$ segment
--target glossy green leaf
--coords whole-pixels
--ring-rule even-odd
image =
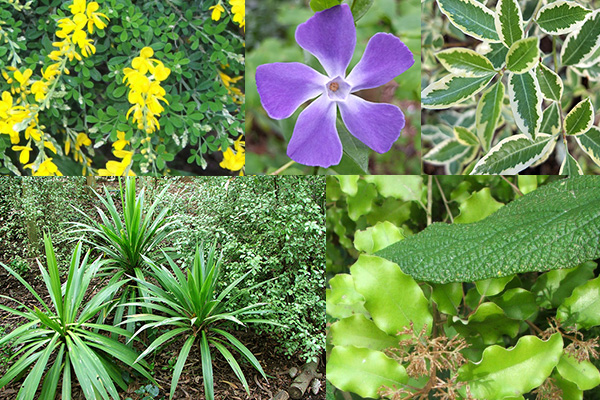
[[[587,282],[581,286],[574,289],[572,295],[566,299],[559,307],[557,311],[557,319],[561,321],[566,325],[571,325],[575,324],[580,328],[588,329],[593,326],[600,325],[600,314],[598,311],[600,308],[600,277]]]
[[[562,377],[571,382],[575,383],[580,390],[589,390],[599,385],[600,385],[600,373],[596,367],[590,361],[583,361],[579,362],[577,359],[570,355],[565,353],[562,356],[556,368]]]
[[[470,49],[464,48],[453,48],[438,52],[435,55],[445,69],[451,73],[456,75],[473,77],[480,76],[485,76],[495,72],[492,63],[484,56]]]
[[[462,366],[459,370],[459,381],[467,381],[474,398],[490,400],[501,400],[508,397],[526,393],[542,384],[558,363],[563,351],[563,341],[560,333],[555,333],[546,342],[534,336],[522,336],[513,348],[507,349],[495,345],[484,349],[482,361],[476,364],[472,363]]]
[[[577,29],[582,25],[586,17],[591,11],[585,8],[573,1],[557,1],[545,5],[537,12],[536,21],[541,30],[545,33],[552,35],[560,35],[568,33]]]
[[[519,321],[513,320],[507,317],[503,310],[497,304],[490,302],[485,302],[480,305],[475,312],[468,317],[467,321],[461,320],[456,320],[452,325],[462,336],[469,337],[480,335],[485,344],[494,344],[504,335],[515,338],[519,330]]]
[[[342,0],[310,0],[310,6],[312,10],[316,12],[324,10],[340,4]]]
[[[382,352],[365,348],[336,346],[331,352],[326,368],[326,375],[328,380],[339,389],[355,393],[363,397],[378,397],[378,391],[383,386],[390,387],[394,386],[399,387],[403,384],[407,383],[408,379],[405,369],[400,363],[388,357]]]
[[[501,69],[505,64],[506,59],[506,55],[509,49],[502,43],[491,43],[485,42],[477,47],[478,52],[479,52],[487,58],[488,58],[493,65],[496,70]]]
[[[482,145],[485,152],[490,150],[494,134],[500,119],[505,90],[504,86],[499,79],[498,82],[483,92],[476,109],[476,119],[477,135]]]
[[[463,289],[461,283],[450,283],[446,284],[432,284],[433,288],[431,298],[437,305],[439,311],[449,315],[458,315],[458,309],[463,297]]]
[[[573,383],[565,379],[555,370],[552,375],[556,386],[562,391],[561,396],[561,400],[583,400],[583,392]]]
[[[354,286],[354,282],[351,275],[347,274],[338,274],[329,280],[330,289],[326,289],[326,311],[331,317],[342,319],[357,314],[369,314],[364,307],[365,298],[357,292]]]
[[[356,195],[347,197],[348,209],[348,215],[353,221],[357,221],[362,216],[369,213],[373,208],[373,201],[377,196],[377,189],[363,180],[359,180],[357,186],[357,191]]]
[[[540,129],[540,132],[551,135],[556,135],[560,130],[561,125],[560,116],[560,110],[559,106],[557,102],[552,102],[543,112],[542,121]]]
[[[476,135],[466,128],[461,126],[454,127],[454,133],[456,141],[464,146],[479,146],[479,141]]]
[[[507,69],[515,74],[523,74],[529,71],[537,65],[539,61],[539,38],[535,37],[529,37],[515,42],[510,48],[506,56],[506,65]]]
[[[568,135],[579,135],[589,131],[594,121],[594,110],[590,98],[587,98],[576,105],[566,116],[564,122],[565,133]]]
[[[380,250],[400,240],[404,239],[403,230],[397,227],[389,221],[378,222],[374,227],[370,227],[365,230],[357,231],[354,238],[354,245],[357,250],[370,254]]]
[[[390,347],[398,345],[399,339],[394,336],[391,336],[380,330],[374,322],[368,319],[363,315],[354,315],[343,319],[331,325],[330,330],[331,343],[336,346],[352,346],[368,348],[375,350],[383,350]]]
[[[427,162],[434,165],[444,165],[462,159],[465,155],[469,153],[470,147],[465,146],[454,139],[449,139],[438,144],[423,157],[423,161]]]
[[[461,203],[459,207],[460,211],[460,215],[454,219],[454,223],[470,223],[478,221],[492,214],[503,206],[504,204],[495,200],[492,196],[489,188],[484,188],[479,191],[472,193],[468,199]]]
[[[517,184],[520,190],[524,194],[526,194],[537,189],[538,185],[538,179],[536,175],[518,175],[517,178]]]
[[[539,310],[535,300],[535,296],[533,293],[522,288],[512,288],[514,289],[509,289],[498,298],[491,300],[500,307],[508,317],[517,320],[525,320],[530,318]]]
[[[369,175],[364,177],[365,181],[371,183],[375,184],[380,195],[386,197],[391,197],[405,201],[420,200],[423,183],[423,179],[421,176],[407,175]]]
[[[413,322],[415,331],[420,331],[424,325],[428,326],[426,332],[430,333],[433,319],[428,307],[428,302],[418,284],[408,275],[402,272],[398,265],[379,257],[367,255],[361,255],[357,261],[351,268],[351,272],[357,292],[365,297],[365,307],[370,313],[375,324],[382,330],[388,334],[395,335]]]
[[[565,40],[561,52],[561,60],[563,65],[575,65],[587,61],[588,57],[592,55],[600,46],[600,11],[597,10],[587,15],[581,27],[577,30],[569,34]]]
[[[474,77],[464,77],[451,74],[439,80],[432,83],[421,92],[422,107],[429,109],[444,109],[460,103],[472,97],[484,89],[494,76],[494,74],[489,74],[484,76]]]
[[[570,176],[575,175],[583,175],[583,171],[582,171],[581,167],[575,159],[567,152],[563,160],[559,171],[559,175],[566,175]]]
[[[517,135],[511,136],[501,141],[495,146],[483,157],[478,161],[471,173],[473,175],[485,175],[494,174],[511,175],[516,174],[530,166],[545,155],[548,150],[553,144],[556,139],[551,136],[539,133],[535,140],[531,140],[525,135]]]
[[[336,175],[335,177],[339,182],[342,192],[349,196],[355,196],[358,190],[358,183],[360,176],[356,175]]]
[[[494,13],[483,4],[475,0],[437,0],[438,5],[443,14],[447,16],[451,23],[464,33],[480,40],[484,40],[492,42],[498,42],[499,38],[495,28],[494,19]]]
[[[397,263],[403,271],[420,280],[443,283],[452,282],[468,282],[520,273],[574,267],[582,262],[600,257],[600,247],[596,245],[600,237],[600,184],[600,176],[580,176],[553,182],[511,202],[483,220],[470,224],[454,224],[434,223],[418,234],[411,236],[380,251],[376,254]]]
[[[592,262],[586,262],[574,268],[553,270],[543,274],[537,278],[531,290],[536,296],[536,302],[540,307],[549,308],[557,308],[566,298],[570,296],[575,288],[582,285],[594,276],[593,271],[596,267],[596,264]]]
[[[509,74],[508,79],[508,94],[514,118],[520,133],[525,135],[530,139],[534,138],[539,131],[542,119],[542,103],[543,99],[537,79],[533,71],[530,71],[522,74]]]
[[[475,287],[480,295],[489,297],[494,296],[502,292],[508,283],[514,279],[514,275],[510,275],[508,276],[504,276],[500,278],[493,278],[485,279],[475,282]]]
[[[539,63],[536,69],[536,76],[541,90],[543,94],[545,99],[556,101],[560,101],[563,91],[563,84],[562,80],[555,72],[551,70],[542,63]]]
[[[524,35],[523,28],[523,19],[520,6],[517,0],[499,0],[496,6],[496,10],[495,27],[501,41],[509,48],[516,42],[522,39]]]
[[[599,167],[600,165],[600,129],[594,126],[592,126],[587,132],[576,136],[576,140],[581,148]]]
[[[354,0],[352,3],[351,9],[353,17],[355,22],[362,18],[372,6],[374,2],[374,0]]]

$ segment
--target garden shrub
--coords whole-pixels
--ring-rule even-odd
[[[190,2],[180,0],[135,2],[131,0],[75,1],[42,0],[35,3],[1,1],[0,17],[1,23],[0,67],[4,79],[0,79],[0,156],[2,173],[44,175],[196,174],[210,166],[210,173],[226,173],[225,169],[243,171],[244,147],[243,142],[244,100],[243,86],[245,9],[240,1],[221,2],[198,0]]]

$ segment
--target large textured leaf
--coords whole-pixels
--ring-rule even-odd
[[[563,86],[562,79],[554,72],[547,67],[543,63],[539,63],[536,69],[536,76],[541,90],[543,94],[546,99],[555,101],[559,101],[562,95],[563,90]]]
[[[484,350],[482,360],[478,364],[470,363],[459,368],[459,380],[468,382],[473,397],[479,399],[498,400],[526,393],[542,384],[558,363],[563,351],[563,341],[560,333],[555,333],[546,342],[534,336],[523,336],[512,349],[507,349],[497,346],[490,346]]]
[[[555,140],[551,135],[539,134],[535,140],[530,140],[526,135],[514,135],[502,140],[495,146],[483,157],[478,161],[470,175],[481,175],[500,174],[509,175],[516,174],[532,165],[544,156],[552,146]]]
[[[498,82],[484,91],[479,101],[476,111],[476,124],[478,137],[486,153],[490,149],[495,131],[500,118],[505,89],[504,85],[499,79]]]
[[[427,162],[434,165],[444,165],[463,158],[468,153],[470,148],[460,143],[454,139],[450,139],[438,144],[423,157],[423,161]]]
[[[542,120],[542,98],[540,86],[532,70],[523,74],[508,74],[508,96],[515,121],[521,133],[532,139],[539,131]]]
[[[547,34],[556,35],[560,35],[568,33],[580,27],[583,23],[586,17],[591,11],[572,1],[556,1],[543,6],[539,11],[537,15],[536,20],[541,30]]]
[[[522,39],[524,34],[523,29],[523,19],[519,3],[515,0],[499,0],[496,7],[495,27],[501,41],[509,48],[517,41]]]
[[[485,76],[494,72],[494,67],[490,61],[485,57],[470,49],[462,48],[454,48],[441,51],[435,54],[443,67],[451,73],[462,76],[469,76],[473,77],[478,76]]]
[[[444,283],[451,282],[470,282],[489,278],[534,271],[543,271],[560,268],[570,268],[582,262],[600,257],[598,242],[600,236],[600,176],[581,176],[558,181],[544,186],[508,204],[483,220],[470,224],[454,224],[434,223],[421,232],[378,252],[377,255],[397,263],[404,272],[420,280]]]
[[[445,109],[462,102],[478,93],[485,88],[495,74],[490,74],[477,77],[464,77],[451,74],[431,84],[421,92],[422,104],[422,108],[433,109]]]
[[[335,346],[332,351],[326,367],[326,377],[335,386],[342,390],[352,392],[364,397],[378,398],[378,391],[383,386],[390,387],[394,386],[399,387],[409,381],[404,366],[379,351],[351,346]]]
[[[589,97],[577,104],[567,115],[564,121],[565,133],[568,135],[579,135],[588,131],[591,127],[594,121],[594,112],[592,103]]]
[[[600,166],[600,129],[594,126],[590,130],[583,134],[576,136],[576,139],[579,145],[592,159],[596,164]]]
[[[383,350],[390,347],[398,345],[399,339],[389,335],[379,329],[374,322],[370,320],[363,315],[354,315],[343,319],[331,325],[330,330],[331,343],[336,346],[352,346],[368,348],[375,350]]]
[[[567,152],[563,160],[559,171],[559,175],[569,175],[567,176],[576,175],[583,175],[583,171],[582,171],[581,167],[575,159]]]
[[[597,10],[592,13],[588,14],[581,28],[569,34],[564,42],[561,53],[562,65],[575,65],[586,61],[588,57],[592,55],[600,46],[600,10]]]
[[[600,307],[600,277],[587,282],[583,285],[575,288],[571,296],[564,301],[559,307],[557,311],[557,318],[566,325],[576,324],[580,328],[588,329],[593,326],[600,325],[600,313],[597,312]],[[598,242],[596,237],[596,247]]]
[[[485,40],[491,42],[498,42],[500,40],[495,28],[494,17],[494,13],[483,4],[475,0],[436,0],[440,9],[457,28],[466,34],[481,40]]]
[[[600,385],[600,373],[596,367],[589,361],[584,361],[580,362],[572,356],[564,353],[557,366],[558,371],[562,377],[576,384],[580,390],[589,390],[599,385]]]
[[[432,316],[428,308],[428,303],[418,284],[409,276],[402,272],[398,265],[379,257],[367,255],[361,255],[358,260],[351,268],[351,272],[357,292],[365,297],[365,307],[369,312],[378,328],[390,335],[395,335],[409,325],[412,320],[414,324],[415,331],[420,331],[423,326],[427,324],[427,333],[431,332]]]
[[[553,102],[543,111],[542,122],[540,129],[540,132],[545,134],[556,135],[560,130],[561,123],[560,118],[560,110],[559,106],[557,102]]]
[[[516,74],[522,74],[534,68],[539,63],[539,38],[535,37],[531,37],[529,38],[523,39],[516,42],[511,46],[506,56],[506,66],[508,70]]]

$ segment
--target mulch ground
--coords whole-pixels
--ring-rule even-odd
[[[214,375],[215,399],[247,400],[249,399],[270,400],[281,391],[287,391],[293,380],[288,373],[291,367],[302,368],[302,363],[297,359],[289,359],[277,351],[277,343],[267,335],[261,335],[250,330],[235,332],[235,336],[256,356],[268,377],[266,381],[249,363],[238,360],[250,387],[250,394],[248,395],[226,361],[217,351],[213,350],[214,359],[213,363]],[[177,387],[175,399],[188,400],[204,400],[200,355],[192,349]],[[147,358],[147,361],[154,364],[154,377],[161,388],[160,394],[156,399],[168,398],[172,373],[172,366],[185,339],[182,338],[157,352],[154,359]],[[19,281],[0,268],[0,294],[14,298],[31,307],[38,306],[38,302],[23,286]],[[134,375],[127,391],[121,394],[122,400],[130,397],[134,400],[139,400],[144,397],[134,392],[149,383],[145,378],[136,378]],[[8,332],[21,325],[24,320],[0,309],[0,326],[5,327]],[[14,400],[23,381],[14,381],[0,390],[0,400]],[[32,273],[26,279],[49,305],[50,301],[43,281]],[[320,392],[316,395],[312,394],[309,389],[305,395],[304,400],[325,400],[325,373],[322,361],[318,372],[323,373]],[[83,400],[84,397],[76,382],[73,382],[73,400]],[[2,365],[3,353],[0,349],[0,377],[6,372],[7,365]],[[15,307],[15,303],[0,297],[0,305]],[[99,289],[101,282],[91,285],[91,293]]]

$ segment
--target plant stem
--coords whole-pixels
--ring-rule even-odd
[[[442,189],[438,179],[437,176],[435,178],[437,186],[441,194],[447,213],[450,218],[452,224],[453,223],[454,223],[453,215],[452,214],[447,201],[445,197],[445,195]]]
[[[432,221],[432,177],[430,174],[428,177],[428,184],[427,197],[428,195],[427,204],[427,211],[426,209],[427,215],[427,226],[431,225]]]
[[[524,195],[517,186],[505,177],[506,176],[500,175],[500,177],[504,180],[512,187],[515,192],[521,196],[523,196]]]
[[[296,162],[292,160],[278,169],[269,175],[279,175],[279,174],[287,169],[295,163]]]

